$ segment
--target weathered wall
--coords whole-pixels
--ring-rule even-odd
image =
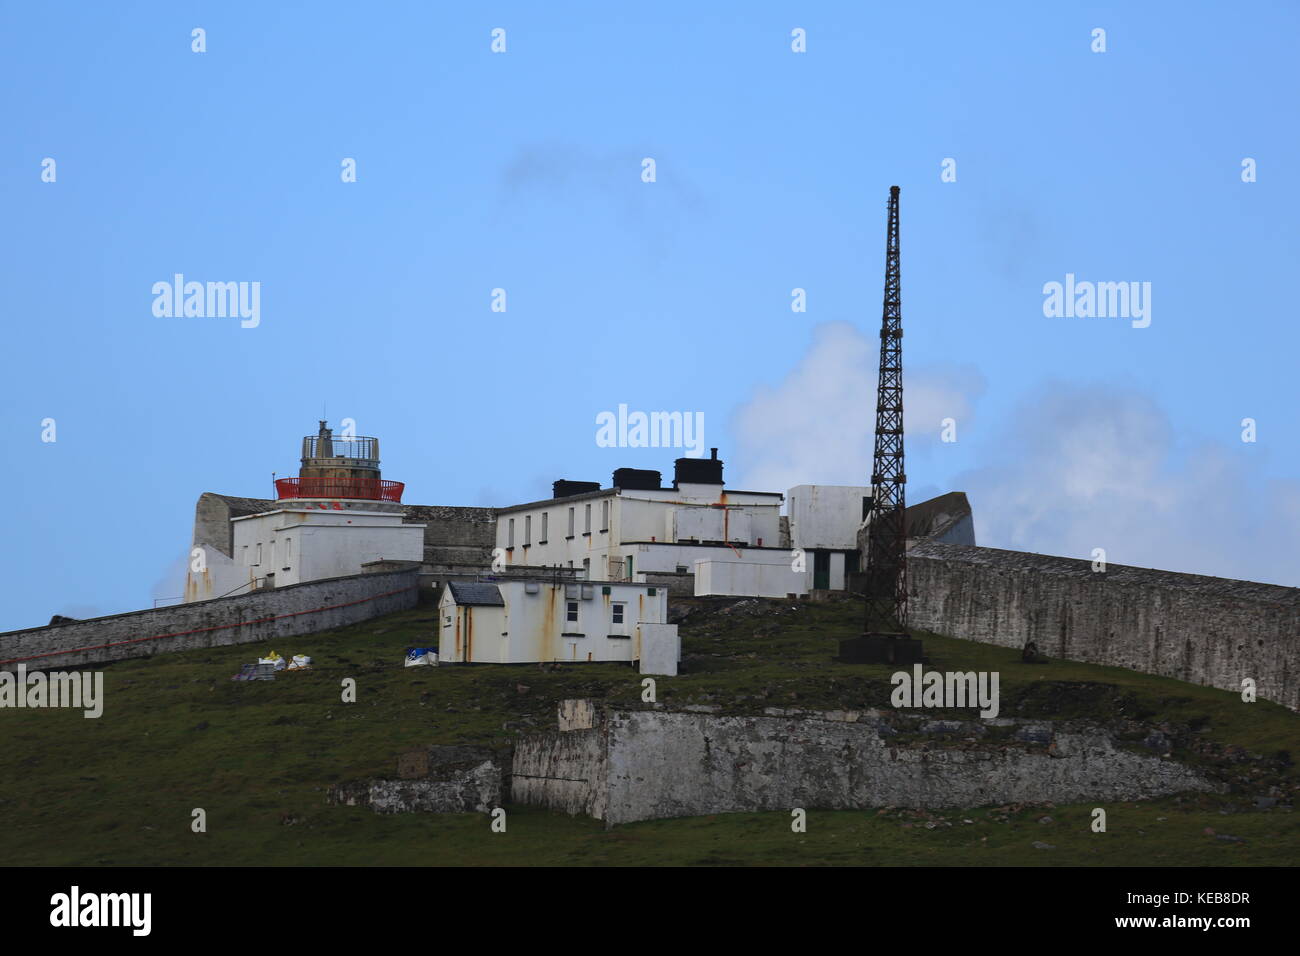
[[[748,811],[804,809],[860,809],[889,806],[926,808],[982,806],[1012,802],[1060,803],[1143,799],[1177,792],[1218,790],[1222,787],[1179,763],[1117,748],[1104,730],[1086,724],[1014,721],[934,721],[918,716],[869,712],[753,717],[648,710],[612,711],[597,718],[593,727],[520,739],[515,750],[513,799],[604,820],[610,825],[649,819]]]
[[[354,781],[333,785],[327,792],[327,803],[352,806],[368,806],[377,813],[422,812],[450,813],[459,812],[487,812],[501,805],[503,794],[508,788],[499,753],[480,747],[451,745],[430,747],[402,754],[398,760],[398,779],[385,779]]]
[[[598,819],[606,819],[608,802],[606,741],[604,729],[585,729],[522,737],[516,742],[512,766],[511,788],[513,802],[541,806],[575,815],[586,815]]]
[[[276,639],[324,631],[415,606],[417,599],[417,571],[413,569],[355,575],[223,598],[84,620],[71,623],[0,633],[0,669],[13,670],[21,661],[30,670],[98,663],[163,653]]]
[[[1109,564],[1105,573],[1094,572],[1089,561],[993,549],[926,542],[909,551],[910,617],[913,626],[949,636],[1019,648],[1032,639],[1046,656],[1121,667],[1239,692],[1243,678],[1255,679],[1259,697],[1300,709],[1300,589]]]
[[[644,576],[644,582],[648,585],[665,588],[670,597],[693,597],[695,592],[695,577],[693,573],[680,574],[673,572],[646,572]]]
[[[425,523],[424,544],[424,562],[426,571],[435,571],[460,565],[470,565],[482,568],[489,566],[496,535],[496,511],[490,508],[414,505],[402,505],[406,523]]]

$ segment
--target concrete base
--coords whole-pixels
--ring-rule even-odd
[[[840,654],[833,659],[842,663],[882,663],[894,665],[907,665],[926,662],[921,641],[906,635],[868,634],[840,641]]]

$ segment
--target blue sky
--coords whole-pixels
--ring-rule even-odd
[[[1116,562],[1300,584],[1300,438],[1294,281],[1297,259],[1296,4],[1126,4],[600,3],[510,4],[3,3],[0,55],[5,120],[0,162],[7,356],[0,415],[7,437],[1,486],[9,503],[2,629],[138,608],[173,593],[200,492],[269,496],[271,473],[296,474],[298,443],[326,409],[384,442],[384,476],[407,482],[407,502],[498,506],[542,497],[556,477],[606,481],[616,466],[670,468],[676,450],[597,448],[594,416],[617,408],[701,411],[733,486],[777,491],[797,482],[864,483],[869,452],[887,187],[900,185],[911,501],[955,487],[971,493],[980,544],[1083,556],[1098,545]],[[261,282],[260,325],[241,329],[238,319],[154,316],[152,286],[178,272],[192,280]],[[1151,282],[1151,323],[1043,316],[1044,282],[1079,280]],[[938,442],[939,419],[951,408],[959,440]],[[342,159],[356,159],[357,183],[340,181]],[[1239,440],[1244,417],[1257,420],[1257,442]],[[807,312],[791,312],[793,288],[807,289]],[[492,289],[506,289],[507,312],[490,311]],[[1244,157],[1257,160],[1258,181],[1241,182]],[[807,53],[791,52],[792,29],[806,30]],[[940,182],[943,159],[956,159],[957,182]],[[206,30],[206,53],[191,52],[192,28]],[[641,182],[642,158],[655,158],[657,181]],[[492,29],[506,30],[506,53],[490,51]],[[41,181],[44,158],[56,160],[57,181]],[[57,442],[41,441],[45,418],[56,420]],[[1091,52],[1096,27],[1106,30],[1106,53]]]

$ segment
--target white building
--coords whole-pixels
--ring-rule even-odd
[[[681,654],[676,625],[667,623],[667,590],[644,584],[568,582],[505,578],[487,582],[448,582],[439,605],[439,663],[639,662],[641,673],[676,675]]]
[[[695,594],[782,597],[805,594],[815,589],[844,590],[850,573],[859,570],[857,536],[869,487],[802,485],[790,490],[788,497],[776,492],[738,491],[724,488],[721,463],[714,448],[711,459],[677,459],[672,487],[661,487],[660,472],[619,468],[609,489],[595,482],[555,481],[552,499],[499,509],[495,541],[508,566],[573,568],[583,570],[591,581],[648,581],[647,576],[661,573],[694,574]],[[782,501],[789,506],[788,527],[783,531]]]
[[[604,490],[595,482],[556,481],[551,499],[499,509],[495,537],[508,565],[581,568],[592,581],[645,581],[647,573],[690,573],[696,561],[723,555],[789,563],[789,555],[781,540],[780,493],[724,490],[721,464],[714,448],[712,459],[678,459],[672,487],[661,487],[660,472],[626,468],[615,471],[613,486]]]
[[[800,549],[806,557],[810,588],[817,589],[844,590],[847,585],[847,574],[859,571],[858,531],[866,517],[872,491],[868,486],[853,486],[800,485],[787,490],[787,504],[792,547]]]
[[[202,572],[191,567],[187,574],[186,601],[201,600],[268,587],[272,587],[361,573],[365,563],[384,560],[421,561],[423,554],[424,524],[404,524],[402,513],[344,510],[339,502],[318,503],[294,502],[281,509],[231,519],[233,554],[229,557],[213,548],[205,550]]]

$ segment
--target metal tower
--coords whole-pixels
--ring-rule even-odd
[[[840,659],[847,662],[870,661],[892,663],[910,663],[922,660],[921,645],[908,634],[908,592],[906,558],[905,486],[900,252],[899,247],[899,186],[891,186],[889,202],[875,436],[865,575],[866,620],[863,637],[842,641]]]

